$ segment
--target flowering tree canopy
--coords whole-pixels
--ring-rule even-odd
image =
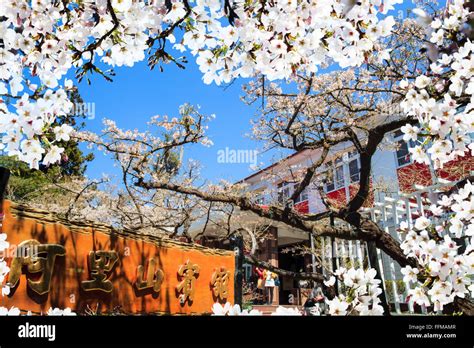
[[[473,313],[474,307],[467,297],[474,290],[471,281],[473,270],[472,249],[462,250],[451,237],[472,236],[472,185],[468,181],[433,207],[436,212],[446,211],[456,217],[444,225],[436,225],[436,213],[431,220],[419,218],[414,225],[403,226],[408,237],[401,245],[360,211],[369,196],[372,157],[386,134],[401,127],[405,139],[417,142],[410,151],[417,162],[431,163],[438,168],[474,149],[470,136],[474,129],[474,48],[469,21],[473,18],[469,4],[461,0],[449,1],[446,7],[432,11],[417,9],[418,23],[410,19],[398,24],[388,13],[399,0],[264,1],[198,0],[134,1],[130,0],[58,1],[37,0],[30,2],[10,0],[0,4],[1,57],[0,66],[0,114],[1,149],[9,155],[14,155],[34,168],[59,161],[63,150],[55,143],[73,138],[88,142],[113,154],[123,171],[125,188],[135,186],[136,192],[128,191],[130,206],[149,206],[150,200],[136,201],[137,193],[155,197],[155,193],[164,190],[223,206],[235,206],[269,220],[282,222],[315,235],[373,242],[403,267],[406,280],[414,282],[411,300],[440,309],[453,301],[461,311]],[[73,106],[66,93],[74,84],[64,76],[73,69],[79,82],[95,71],[109,80],[115,66],[131,66],[147,57],[151,67],[170,61],[184,67],[185,58],[175,55],[188,50],[195,57],[205,83],[227,83],[238,77],[257,78],[245,88],[248,103],[264,97],[262,113],[257,121],[255,136],[281,148],[296,150],[322,148],[321,160],[295,175],[296,189],[290,200],[261,207],[240,186],[225,184],[199,188],[194,183],[193,167],[184,175],[163,175],[163,160],[171,149],[191,143],[211,144],[204,134],[206,118],[191,106],[185,106],[177,119],[152,119],[151,125],[165,130],[156,137],[151,134],[120,130],[109,120],[103,134],[76,133],[67,125],[51,127],[55,120],[68,114]],[[326,213],[302,216],[290,204],[308,185],[321,186],[316,177],[331,147],[346,141],[352,142],[360,155],[362,167],[358,192],[345,206],[335,207],[328,204]],[[349,293],[332,299],[331,310],[334,314],[357,312],[364,314],[380,314],[378,283],[372,271],[338,270],[335,275],[348,286]],[[300,90],[291,96],[278,85],[264,82],[280,79],[295,81]],[[320,75],[317,70],[335,64],[347,70]],[[349,227],[329,226],[328,218],[344,221]],[[323,281],[319,275],[310,275],[314,280]],[[395,117],[378,119],[383,114]]]
[[[104,0],[96,1],[62,1],[38,0],[30,2],[10,0],[0,4],[0,30],[2,39],[0,81],[1,110],[4,115],[0,120],[0,128],[3,134],[2,147],[7,154],[17,156],[35,169],[42,159],[46,164],[59,161],[62,149],[47,140],[46,134],[54,132],[56,140],[68,140],[72,129],[66,125],[51,129],[51,123],[68,113],[74,105],[67,99],[65,90],[72,87],[72,81],[64,78],[70,70],[75,69],[78,80],[86,78],[88,73],[96,72],[109,79],[112,72],[102,66],[129,66],[148,57],[151,68],[162,62],[173,61],[181,67],[180,59],[168,52],[167,44],[180,51],[188,50],[196,57],[205,82],[228,82],[239,76],[246,77],[262,74],[271,79],[287,78],[297,71],[308,73],[333,61],[345,66],[360,64],[371,51],[379,38],[390,34],[395,19],[389,16],[379,20],[378,13],[386,14],[398,0],[373,0],[356,3],[351,1],[275,2],[237,2],[213,0],[209,1],[161,1]]]

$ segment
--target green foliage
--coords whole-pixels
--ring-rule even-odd
[[[48,166],[40,166],[39,170],[30,169],[27,164],[17,160],[16,157],[0,156],[0,167],[4,167],[9,169],[11,174],[7,190],[7,198],[12,200],[19,201],[29,200],[41,197],[43,191],[48,185],[48,193],[63,194],[60,189],[51,188],[51,184],[65,181],[72,177],[82,177],[87,169],[87,163],[93,160],[94,156],[92,153],[85,155],[79,147],[78,143],[73,141],[63,142],[55,142],[59,146],[65,148],[61,162],[57,164]],[[66,123],[77,130],[83,129],[85,115],[71,115],[73,114],[58,119],[53,126],[60,126]],[[68,92],[70,100],[77,105],[84,102],[76,90]],[[54,141],[54,133],[48,136],[49,141]]]
[[[163,154],[161,158],[161,163],[160,163],[163,167],[166,173],[170,174],[171,176],[176,175],[180,168],[181,160],[181,154],[174,149],[166,149]],[[171,140],[169,135],[165,135],[166,142],[167,141]]]
[[[17,160],[13,157],[2,156],[0,159],[0,166],[10,170],[11,174],[7,190],[7,198],[19,201],[34,197],[39,188],[43,187],[51,182],[45,172],[38,170],[33,170],[29,169],[28,165]]]
[[[56,167],[60,168],[59,174],[63,176],[79,176],[79,177],[83,176],[87,167],[87,163],[93,160],[94,156],[92,153],[85,155],[79,147],[78,142],[70,141],[66,142],[62,141],[57,143],[57,145],[64,148],[63,159],[60,164],[46,168],[40,168],[41,170],[46,172],[52,170]],[[55,122],[54,126],[60,126],[65,123],[80,131],[85,125],[84,120],[86,115],[69,115],[59,119]],[[76,89],[68,92],[70,100],[76,105],[82,104],[83,100]]]

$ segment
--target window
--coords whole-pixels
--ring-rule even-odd
[[[408,144],[403,140],[399,141],[398,140],[397,152],[396,150],[397,163],[398,167],[411,163],[411,157],[408,148]]]
[[[354,151],[350,151],[348,155],[350,159],[351,158],[357,157],[358,153],[356,150],[352,150]]]
[[[326,184],[326,192],[329,192],[334,190],[334,183],[332,179],[328,179],[328,182]]]
[[[354,150],[354,151],[349,152],[348,156],[349,158],[349,162],[348,166],[349,172],[350,183],[358,183],[360,180],[360,160],[358,151]]]
[[[291,194],[291,184],[286,182],[281,182],[283,183],[278,184],[278,201],[280,204],[284,204]]]
[[[350,182],[353,183],[359,182],[359,171],[360,173],[359,163],[357,157],[349,162],[349,166]]]
[[[334,190],[335,189],[334,182],[334,178],[332,162],[330,160],[328,163],[327,161],[326,168],[327,168],[325,188],[326,192],[329,192]]]
[[[294,191],[294,184],[285,182],[283,182],[278,185],[278,200],[280,204],[285,204],[288,199],[290,198]],[[308,200],[308,195],[306,189],[304,189],[299,196],[295,199],[294,204],[299,203]]]
[[[399,130],[398,130],[393,133],[394,140],[395,140],[397,144],[396,157],[397,167],[400,167],[411,163],[411,158],[409,150],[410,147],[414,147],[415,143],[411,140],[407,143],[403,139],[399,139],[403,137],[403,132]]]
[[[308,200],[308,195],[306,189],[306,187],[297,198],[296,198],[294,203],[298,203]]]
[[[255,199],[255,204],[262,205],[265,203],[265,199],[263,195],[257,195]]]
[[[327,175],[325,187],[327,192],[334,191],[332,190],[338,189],[345,186],[344,179],[344,170],[342,160],[336,160],[334,163],[339,164],[336,168],[332,167],[332,162],[328,162],[327,165],[328,170]]]
[[[343,156],[338,157],[334,162],[334,165],[332,161],[327,162],[326,167],[328,171],[325,186],[325,191],[330,192],[345,187],[346,185],[359,182],[360,178],[360,160],[358,152],[356,150],[347,153]]]
[[[344,169],[342,165],[339,166],[335,168],[335,183],[336,189],[338,189],[345,186],[344,183]]]
[[[401,167],[412,163],[411,156],[410,151],[409,153],[409,148],[414,148],[416,145],[421,143],[420,137],[416,141],[410,140],[409,142],[405,142],[402,138],[404,134],[401,130],[398,130],[393,133],[393,138],[397,145],[396,155],[396,159],[397,167]]]

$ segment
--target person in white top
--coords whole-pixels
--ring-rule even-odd
[[[278,278],[276,274],[268,270],[264,270],[264,275],[266,294],[267,304],[272,304],[273,300],[275,283],[275,279]]]

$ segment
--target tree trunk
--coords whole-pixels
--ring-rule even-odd
[[[464,315],[473,316],[474,316],[474,303],[466,298],[462,298],[456,297],[454,301],[454,306],[456,311],[461,311]]]
[[[243,296],[242,292],[243,282],[243,266],[244,254],[243,239],[241,235],[233,235],[231,238],[231,246],[234,251],[235,255],[235,264],[236,268],[234,278],[234,304],[238,304],[238,305],[242,306]]]

